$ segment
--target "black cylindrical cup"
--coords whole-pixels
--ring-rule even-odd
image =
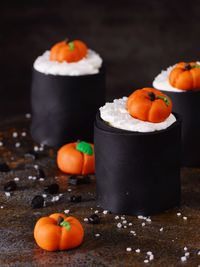
[[[57,147],[61,146],[63,144],[76,140],[93,141],[93,125],[98,108],[105,103],[105,70],[103,66],[97,74],[74,76],[48,75],[39,72],[34,69],[33,72],[31,96],[32,114],[31,134],[34,140],[40,143],[48,146]]]
[[[173,111],[181,115],[182,121],[182,151],[181,155],[182,159],[182,165],[190,167],[200,167],[200,90],[196,91],[178,92],[170,92],[162,91],[166,94],[171,98],[173,105]]]
[[[95,151],[97,194],[97,204],[101,207],[115,213],[133,215],[150,215],[158,213],[176,206],[180,206],[180,157],[181,135],[181,122],[179,116],[175,114],[177,121],[165,130],[147,133],[132,132],[118,129],[110,126],[103,121],[98,113],[96,118],[94,135]]]

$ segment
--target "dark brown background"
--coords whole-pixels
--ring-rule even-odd
[[[194,60],[199,59],[200,47],[199,37],[200,29],[200,0],[184,1],[154,0],[150,1],[140,0],[101,1],[95,0],[51,0],[41,1],[33,0],[25,1],[19,0],[13,1],[5,0],[0,2],[0,117],[9,116],[13,114],[26,112],[30,111],[29,95],[30,93],[31,69],[34,59],[53,44],[67,37],[71,39],[76,38],[82,39],[92,48],[99,52],[105,60],[107,68],[107,95],[108,99],[128,94],[135,88],[151,85],[153,77],[162,69],[181,60]]]

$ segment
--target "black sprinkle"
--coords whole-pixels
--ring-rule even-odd
[[[33,209],[38,208],[42,208],[44,205],[44,198],[42,196],[38,195],[37,195],[32,199],[31,204],[31,205]]]
[[[40,178],[46,178],[46,176],[44,170],[40,168],[38,168],[37,171],[37,177]]]
[[[4,186],[4,191],[7,192],[13,191],[16,190],[17,186],[17,185],[15,181],[11,181],[7,182]]]
[[[51,184],[47,186],[44,188],[44,192],[48,194],[57,194],[59,191],[59,185],[55,183]]]
[[[82,201],[82,196],[80,195],[73,195],[70,197],[70,201],[73,202],[77,203]]]
[[[6,164],[8,163],[0,163],[0,172],[9,172],[10,171],[10,167]]]
[[[93,214],[88,218],[88,222],[91,224],[99,224],[100,222],[100,218],[97,214]]]
[[[91,183],[91,178],[88,176],[79,176],[73,175],[69,177],[68,184],[70,185],[74,185],[87,184]]]

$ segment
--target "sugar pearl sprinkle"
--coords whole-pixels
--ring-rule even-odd
[[[16,148],[19,148],[21,146],[20,142],[17,142],[15,145]]]
[[[25,116],[25,118],[30,119],[31,118],[31,114],[30,113],[26,113]]]
[[[96,232],[95,237],[100,237],[100,235],[101,234],[97,233]]]
[[[0,147],[4,146],[3,145],[3,142],[1,140],[0,142]]]
[[[132,250],[132,248],[131,247],[127,247],[126,250],[127,252],[131,252]]]
[[[14,137],[12,138],[17,138],[18,137],[18,133],[17,132],[13,132],[12,136]]]
[[[64,210],[65,215],[66,214],[69,214],[70,210],[68,209]]]

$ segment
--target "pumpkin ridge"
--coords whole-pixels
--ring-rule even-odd
[[[179,79],[181,74],[184,72],[180,67],[179,69],[183,72],[181,72],[178,74],[177,75],[174,80],[174,85],[172,85],[176,88],[178,88],[177,85]]]

